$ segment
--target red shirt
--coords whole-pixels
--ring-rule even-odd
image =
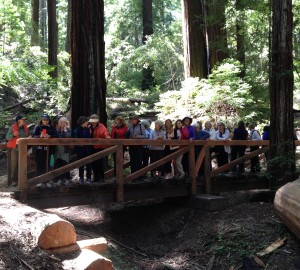
[[[126,132],[127,134],[128,128],[126,125],[119,126],[114,125],[113,127],[112,125],[111,135],[110,133],[111,138],[116,139],[124,139],[125,137]]]

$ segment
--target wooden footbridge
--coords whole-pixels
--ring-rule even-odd
[[[40,208],[45,208],[106,202],[123,202],[133,200],[141,200],[151,198],[160,198],[183,197],[203,193],[212,194],[221,192],[258,189],[267,189],[275,187],[273,182],[268,178],[266,173],[256,174],[246,173],[222,174],[240,163],[247,162],[252,158],[266,152],[268,148],[269,141],[219,141],[209,140],[205,141],[163,140],[151,140],[141,139],[137,140],[125,139],[120,140],[116,139],[46,139],[27,138],[18,140],[19,148],[19,173],[18,177],[19,189],[15,194],[16,198],[30,205]],[[82,159],[73,162],[63,167],[48,172],[43,175],[29,179],[27,168],[27,158],[28,148],[35,145],[54,146],[61,145],[72,147],[79,145],[105,145],[106,149]],[[40,183],[44,183],[74,169],[94,161],[100,158],[104,158],[111,154],[116,154],[116,169],[105,173],[110,176],[115,170],[115,177],[104,183],[94,183],[90,185],[81,185],[75,184],[41,189],[36,186]],[[177,151],[146,167],[132,174],[124,174],[125,165],[123,152],[124,146],[132,146],[134,145],[161,145],[180,146]],[[186,153],[189,157],[189,177],[181,180],[175,179],[160,183],[147,179],[142,182],[133,181],[149,172],[173,159],[177,156]],[[235,146],[241,145],[248,146],[260,146],[259,149],[216,169],[211,169],[211,158],[210,147],[218,145]],[[203,176],[198,177],[198,171],[203,163],[204,169]],[[201,150],[197,158],[195,154],[195,146],[201,146]]]

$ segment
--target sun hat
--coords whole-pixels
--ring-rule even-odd
[[[45,114],[42,115],[42,119],[46,120],[50,120],[50,119],[49,115],[45,113]]]
[[[20,120],[26,120],[27,118],[20,114],[20,115],[17,116],[15,120],[17,122]]]
[[[183,122],[187,119],[189,119],[190,123],[191,124],[193,120],[191,117],[185,117],[182,119],[182,123],[185,123]]]
[[[89,121],[87,122],[91,123],[95,123],[99,122],[99,116],[97,114],[93,114],[92,116],[91,114]]]
[[[130,116],[130,120],[134,119],[139,120],[139,116],[135,114],[134,114]]]

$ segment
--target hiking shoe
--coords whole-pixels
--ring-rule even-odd
[[[173,177],[172,173],[168,173],[164,179],[167,180],[174,178]]]
[[[185,175],[184,174],[180,174],[179,176],[178,174],[178,179],[184,179],[185,177]]]
[[[45,188],[47,186],[43,183],[40,183],[36,185],[38,188]]]
[[[58,186],[61,186],[62,184],[62,180],[58,180],[55,184]]]
[[[70,184],[70,180],[66,179],[64,183],[65,186],[68,186]]]
[[[47,185],[46,186],[49,188],[53,187],[51,186],[54,184],[49,182],[45,184]]]
[[[88,185],[92,184],[93,181],[91,179],[87,179],[87,184],[90,184]]]
[[[83,178],[79,178],[79,180],[78,181],[80,185],[84,185],[84,179]]]

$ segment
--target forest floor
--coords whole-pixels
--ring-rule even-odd
[[[177,204],[158,201],[132,202],[124,204],[96,205],[59,208],[46,210],[72,222],[75,226],[79,239],[105,236],[109,243],[109,249],[104,255],[112,260],[116,270],[140,270],[145,269],[166,270],[171,269],[198,270],[208,269],[222,270],[247,269],[293,270],[300,269],[300,241],[286,229],[275,212],[272,204],[264,202],[249,202],[249,196],[245,193],[230,193],[230,207],[223,211],[217,212],[208,212],[183,206]],[[63,258],[50,256],[37,248],[31,235],[25,233],[27,224],[25,219],[23,228],[10,228],[2,221],[0,213],[0,269],[72,269],[63,262]],[[2,156],[0,163],[0,196],[8,196],[13,188],[6,188],[6,170],[5,161]],[[285,244],[268,255],[256,258],[256,253],[266,248],[278,239],[285,239]],[[255,259],[259,264],[254,263]]]

